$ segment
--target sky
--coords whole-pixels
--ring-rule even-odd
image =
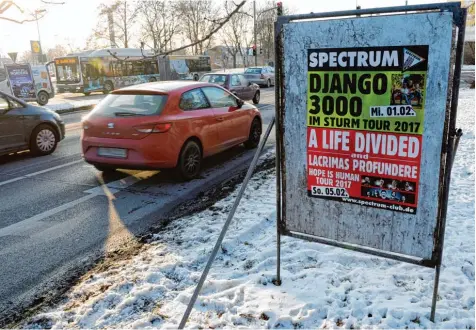
[[[83,48],[87,39],[97,22],[98,6],[102,3],[111,3],[112,1],[102,0],[46,0],[56,2],[66,2],[62,5],[46,5],[39,0],[13,0],[26,11],[33,11],[37,9],[47,9],[47,13],[38,23],[43,51],[52,48],[57,44],[68,46]],[[322,12],[355,9],[356,4],[364,8],[393,6],[405,4],[405,0],[336,0],[330,1],[324,0],[281,0],[284,7],[290,6],[296,14],[315,12]],[[36,22],[27,22],[19,24],[0,19],[0,55],[10,52],[16,52],[21,53],[30,49],[30,40],[38,40],[38,31]],[[3,16],[18,18],[22,15],[12,6]],[[444,0],[408,0],[408,4],[416,4],[436,2],[444,2]],[[218,3],[223,3],[223,0],[213,0]],[[257,0],[258,3],[264,0]]]

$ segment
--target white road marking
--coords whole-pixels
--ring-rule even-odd
[[[35,176],[41,174],[56,170],[65,167],[84,161],[81,159],[79,160],[78,160],[67,163],[53,167],[40,171],[39,171],[21,176],[8,180],[0,182],[0,186],[8,184],[17,181]]]
[[[90,194],[70,202],[66,203],[54,208],[21,221],[0,229],[0,237],[10,235],[15,235],[22,231],[26,231],[34,229],[40,225],[38,222],[48,217],[56,214],[97,196]]]
[[[113,181],[107,184],[83,191],[88,194],[75,200],[66,203],[16,223],[0,229],[0,237],[11,235],[20,235],[21,232],[31,231],[44,226],[40,221],[77,205],[95,197],[103,195],[112,195],[142,180],[149,178],[159,172],[157,171],[143,171],[133,175],[129,176],[119,180]],[[11,180],[19,180],[25,177],[19,177]],[[36,174],[44,173],[44,171],[36,172]]]
[[[24,177],[18,177],[13,179],[12,179],[1,182],[0,181],[0,186],[8,184],[19,180],[24,179]]]
[[[81,162],[85,161],[83,159],[79,159],[79,160],[74,161],[64,164],[60,165],[50,168],[40,171],[25,175],[25,177],[32,177],[41,174],[45,173],[61,168]]]

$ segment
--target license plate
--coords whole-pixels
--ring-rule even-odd
[[[98,150],[98,155],[100,156],[114,158],[126,158],[127,154],[127,150],[126,149],[116,148],[107,148],[99,147]]]

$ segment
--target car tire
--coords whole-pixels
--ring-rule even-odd
[[[104,94],[108,94],[114,90],[114,86],[112,82],[110,81],[106,81],[104,85],[104,89],[103,92]]]
[[[257,91],[256,92],[252,100],[253,104],[258,104],[260,100],[260,92],[259,90]]]
[[[267,81],[266,87],[269,88],[271,87],[271,81],[269,78]]]
[[[149,82],[155,82],[158,80],[154,77],[150,77],[152,78],[149,78]]]
[[[90,92],[84,92],[82,93],[86,96],[88,96],[92,93]]]
[[[196,81],[200,80],[199,79],[199,75],[197,74],[196,74],[193,76],[193,80]]]
[[[202,158],[202,152],[200,147],[198,143],[192,140],[190,140],[184,145],[181,151],[178,162],[177,168],[178,172],[182,179],[188,181],[198,177],[201,168]]]
[[[93,165],[98,171],[105,172],[112,172],[116,171],[116,168],[103,165]]]
[[[250,131],[248,139],[244,144],[245,148],[249,149],[253,149],[257,147],[260,141],[260,139],[262,131],[261,123],[259,119],[255,118],[252,123],[250,129]]]
[[[49,96],[47,92],[43,91],[40,91],[37,96],[37,103],[42,106],[46,105],[47,104],[49,100]]]
[[[41,124],[33,130],[32,134],[30,138],[30,149],[33,154],[41,156],[50,154],[55,151],[58,143],[58,136],[54,129],[49,125],[45,124]]]

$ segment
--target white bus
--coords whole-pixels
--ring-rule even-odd
[[[160,80],[198,79],[203,74],[211,71],[210,58],[206,56],[189,56],[173,55],[162,57],[143,57],[152,55],[151,51],[129,48],[111,48],[72,54],[65,57],[55,58],[56,76],[56,84],[58,93],[71,92],[79,92],[88,95],[92,92],[99,92],[108,93],[115,89],[142,83]],[[159,75],[159,64],[166,63],[166,67],[161,67],[163,74]]]
[[[54,62],[56,70],[56,84],[58,93],[71,92],[79,92],[88,95],[92,92],[99,92],[108,93],[115,89],[131,85],[158,80],[159,76],[157,61],[153,59],[143,57],[140,49],[122,48],[124,49],[106,49],[91,51],[69,55],[65,57],[55,58]],[[110,54],[112,53],[121,60],[119,60]],[[148,54],[144,50],[144,56]]]

